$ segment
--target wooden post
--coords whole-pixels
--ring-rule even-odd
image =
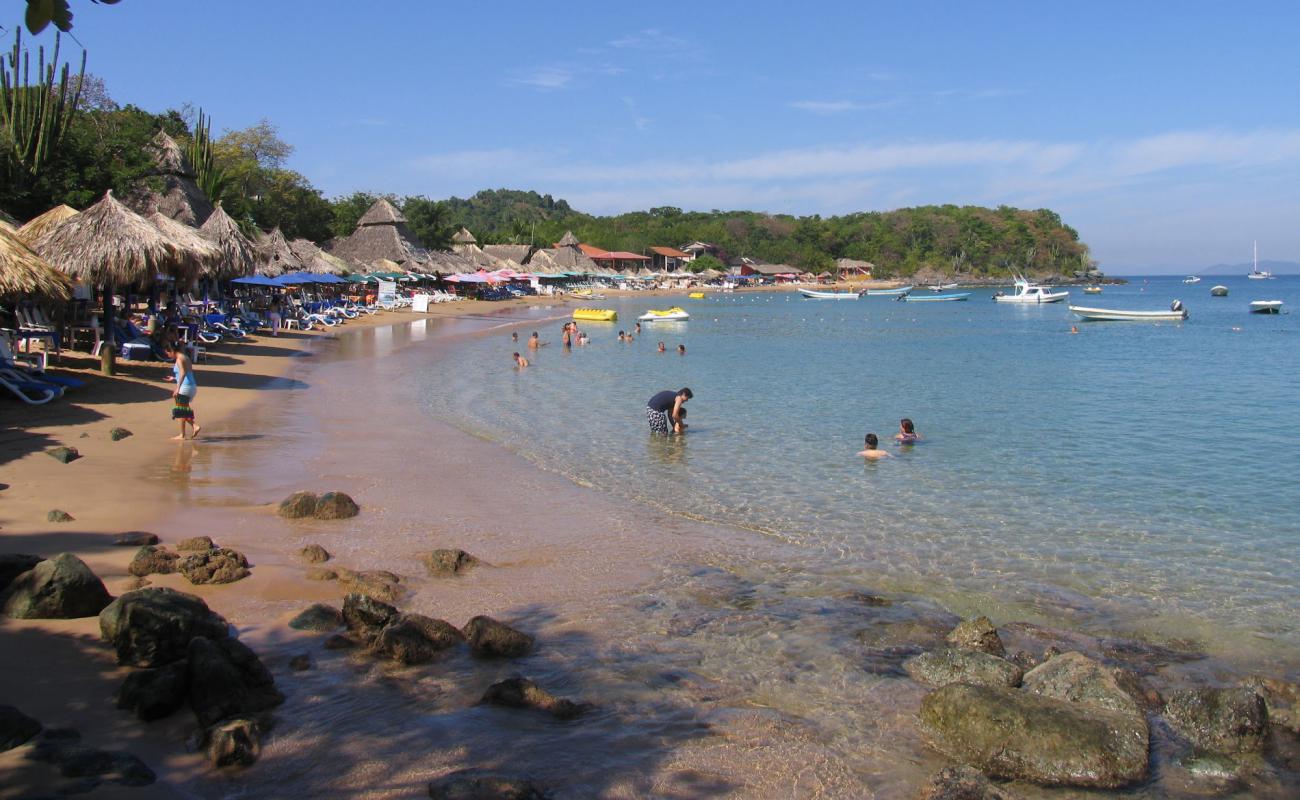
[[[102,374],[109,376],[115,375],[115,361],[116,345],[114,333],[114,312],[113,299],[114,291],[112,282],[105,284],[103,291],[103,302],[104,314],[103,318],[104,334],[100,352]]]

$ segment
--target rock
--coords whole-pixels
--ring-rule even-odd
[[[464,635],[450,623],[422,615],[407,613],[400,616],[381,630],[373,645],[373,650],[376,654],[408,665],[429,662],[440,652],[464,641]]]
[[[1006,660],[978,651],[953,648],[946,648],[924,653],[907,660],[903,665],[908,675],[918,682],[937,687],[953,683],[965,683],[984,686],[996,686],[1012,688],[1020,685],[1023,673],[1021,668]]]
[[[232,583],[246,577],[250,574],[247,560],[243,554],[228,548],[218,548],[186,556],[179,564],[179,572],[193,584],[221,584]]]
[[[160,541],[158,536],[152,533],[140,531],[123,532],[115,537],[113,543],[116,546],[134,546],[157,545]]]
[[[47,514],[47,521],[53,523],[63,523],[75,521],[74,517],[65,511],[57,509],[52,509]]]
[[[255,763],[260,755],[261,726],[256,720],[248,718],[238,718],[224,721],[210,728],[206,733],[204,750],[212,765],[219,768],[232,766],[247,767]]]
[[[156,777],[150,768],[134,755],[119,751],[107,751],[71,744],[50,742],[41,744],[32,755],[33,759],[57,764],[63,777],[82,778],[93,778],[132,787],[154,784]]]
[[[167,550],[163,547],[154,545],[145,545],[138,550],[127,568],[129,573],[134,576],[141,577],[153,574],[169,574],[175,572],[179,555]]]
[[[0,554],[0,594],[20,575],[32,569],[39,563],[45,559],[41,556],[15,553]]]
[[[189,551],[202,552],[214,549],[218,546],[209,536],[197,536],[184,539],[177,543],[176,548],[178,551],[187,552]]]
[[[527,708],[547,712],[560,719],[573,719],[583,714],[584,707],[567,699],[557,698],[528,679],[520,677],[515,677],[496,683],[489,687],[480,702],[514,708]]]
[[[208,608],[203,600],[193,595],[166,588],[148,588],[127,593],[115,599],[99,615],[102,638],[114,646],[119,664],[147,667],[162,666],[185,658],[192,638],[223,639],[229,635],[229,626],[225,619]]]
[[[1267,708],[1264,698],[1251,688],[1201,688],[1175,691],[1167,699],[1164,716],[1176,732],[1186,738],[1199,750],[1225,754],[1243,753],[1260,750],[1266,743],[1269,725]]]
[[[62,463],[66,464],[81,457],[77,449],[72,447],[61,446],[49,449],[44,452]]]
[[[120,427],[114,427],[109,433],[111,440],[115,442],[132,436],[133,434],[130,430]]]
[[[1300,684],[1294,683],[1272,678],[1258,678],[1251,682],[1265,698],[1271,728],[1285,730],[1295,737],[1300,737]]]
[[[994,777],[1027,780],[1040,784],[1106,788],[1118,788],[1143,780],[1147,774],[1149,731],[1144,717],[1093,708],[1011,689],[951,684],[929,693],[922,701],[920,719],[936,747],[949,756]]]
[[[356,572],[340,570],[338,574],[338,580],[345,592],[363,594],[388,603],[396,602],[402,595],[402,590],[399,584],[399,577],[389,572],[378,570]]]
[[[433,576],[450,576],[469,569],[480,563],[478,559],[462,550],[456,549],[437,549],[425,555],[422,559],[429,574]]]
[[[23,713],[13,706],[0,705],[0,752],[6,751],[23,744],[40,732],[42,728],[41,723]]]
[[[348,494],[340,492],[328,492],[319,496],[314,512],[314,518],[322,520],[331,520],[351,518],[356,516],[359,512],[359,507]]]
[[[282,518],[294,519],[314,516],[318,502],[318,496],[314,493],[302,491],[293,493],[282,501],[279,505],[277,512]]]
[[[967,766],[945,768],[934,776],[922,787],[917,796],[918,800],[1011,800],[1012,796],[996,787],[979,771]]]
[[[309,580],[326,581],[337,580],[339,576],[338,572],[333,569],[319,566],[314,566],[307,569],[304,576]]]
[[[349,630],[367,637],[374,637],[385,627],[399,617],[399,612],[395,607],[364,594],[358,593],[349,593],[345,598],[342,613],[345,624]]]
[[[330,560],[331,556],[323,547],[318,544],[309,544],[298,551],[298,555],[308,562],[314,564],[322,563]]]
[[[132,711],[140,720],[149,721],[169,716],[183,706],[188,696],[188,663],[182,660],[158,668],[138,670],[129,674],[114,696],[116,708]]]
[[[959,624],[948,634],[946,641],[953,646],[987,653],[999,657],[1005,657],[1005,650],[996,629],[987,617],[983,616],[977,618],[963,621]]]
[[[31,569],[15,577],[0,597],[0,612],[14,618],[35,619],[66,619],[95,616],[113,600],[102,582],[83,562],[74,555],[63,553],[37,564]]]
[[[313,663],[310,655],[305,653],[293,656],[288,663],[291,670],[298,671],[306,671],[312,668]]]
[[[469,621],[462,630],[471,648],[475,655],[487,657],[505,657],[512,658],[526,655],[534,646],[534,638],[487,616],[476,616]]]
[[[339,634],[335,634],[326,638],[322,645],[323,648],[329,650],[336,650],[353,649],[358,646],[356,641],[346,636]]]
[[[869,607],[887,607],[892,606],[892,601],[882,596],[856,591],[845,592],[841,597],[846,600]]]
[[[189,701],[201,726],[210,726],[223,719],[269,710],[283,702],[284,697],[275,687],[273,677],[254,652],[238,640],[228,639],[213,640],[196,636],[189,644]]]
[[[482,773],[476,770],[462,770],[444,776],[428,784],[428,795],[435,800],[544,800],[545,795],[532,783],[526,780]]]
[[[1068,652],[1055,657],[1026,673],[1023,684],[1026,690],[1043,696],[1129,714],[1142,714],[1138,699],[1142,697],[1139,678],[1123,670],[1107,667],[1079,652]]]
[[[344,621],[342,615],[338,609],[325,604],[317,603],[302,611],[288,623],[290,627],[299,630],[320,631],[318,632],[332,631],[342,626]]]
[[[125,580],[124,585],[124,589],[127,591],[134,591],[152,585],[151,581],[144,577],[135,576]]]

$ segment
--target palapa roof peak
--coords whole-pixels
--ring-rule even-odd
[[[577,247],[580,243],[576,236],[570,231],[566,231],[564,235],[556,245],[556,247]]]
[[[61,204],[32,219],[17,229],[17,236],[29,246],[44,234],[71,218],[80,213],[66,204]]]
[[[293,252],[279,227],[278,225],[265,235],[256,243],[258,260],[257,273],[266,277],[275,277],[286,272],[302,271],[304,265]]]
[[[307,239],[301,238],[293,240],[288,243],[290,249],[302,264],[305,271],[320,274],[328,273],[333,274],[345,274],[352,271],[347,263],[342,259],[327,253],[314,243]]]
[[[214,211],[199,229],[201,235],[213,242],[223,253],[214,277],[223,278],[247,277],[253,274],[256,264],[256,250],[254,245],[239,229],[237,224],[218,202]]]
[[[407,220],[397,208],[386,198],[379,198],[362,216],[358,222],[358,227],[363,226],[389,224],[406,224]]]
[[[33,248],[48,263],[68,275],[95,284],[128,285],[143,281],[152,281],[157,273],[178,274],[185,260],[174,243],[151,223],[122,204],[109,191],[99,202],[40,237]]]
[[[466,227],[461,227],[457,233],[453,235],[452,239],[453,243],[460,244],[475,244],[477,240]]]
[[[174,175],[194,179],[196,175],[178,143],[163,130],[159,130],[148,146],[155,163],[155,174]]]
[[[201,235],[197,229],[157,212],[145,217],[175,243],[186,262],[186,271],[195,277],[217,273],[223,254],[221,249],[215,244]]]
[[[0,225],[0,297],[19,297],[23,298],[44,297],[57,301],[65,301],[71,298],[71,283],[65,275],[49,265],[19,238],[8,230],[8,225]]]
[[[178,143],[162,130],[145,147],[153,159],[154,166],[148,177],[136,182],[124,198],[127,205],[139,214],[146,215],[156,211],[185,224],[197,227],[203,223],[213,211],[212,203],[195,182],[195,174]],[[155,189],[150,183],[158,183],[160,178],[161,190]]]

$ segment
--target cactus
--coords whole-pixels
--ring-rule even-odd
[[[79,103],[81,86],[85,75],[86,54],[83,49],[79,75],[75,83],[70,80],[70,64],[64,64],[58,71],[60,38],[57,33],[51,60],[46,64],[44,47],[39,48],[35,84],[31,83],[30,54],[21,47],[21,29],[16,29],[14,47],[6,57],[0,57],[0,125],[8,134],[7,139],[17,162],[30,176],[35,176],[52,157],[67,131]]]
[[[230,182],[223,169],[216,164],[210,133],[211,120],[199,108],[197,120],[194,126],[193,133],[187,144],[185,154],[196,176],[196,183],[214,205],[221,201],[229,186]]]

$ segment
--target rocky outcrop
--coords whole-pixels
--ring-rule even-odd
[[[982,616],[977,618],[963,621],[952,630],[947,637],[946,641],[954,647],[984,652],[999,657],[1005,657],[1006,653],[1002,642],[995,628],[987,617]]]
[[[127,568],[129,573],[134,576],[141,577],[153,574],[169,574],[175,572],[179,554],[167,550],[165,547],[154,545],[144,545],[138,550]]]
[[[359,512],[359,507],[349,495],[341,492],[328,492],[319,496],[313,516],[317,519],[324,520],[330,520],[345,519],[355,517]]]
[[[1200,688],[1176,691],[1170,694],[1166,702],[1165,717],[1173,729],[1199,750],[1230,755],[1261,750],[1267,739],[1269,724],[1268,712],[1264,698],[1251,688]]]
[[[111,602],[112,598],[102,582],[85,563],[72,554],[64,553],[38,563],[29,570],[15,577],[0,597],[0,612],[11,617],[30,619],[66,619],[95,616]]]
[[[232,583],[250,575],[247,558],[240,552],[227,548],[216,548],[207,551],[194,553],[181,560],[178,567],[179,572],[193,584],[221,584]]]
[[[76,448],[64,446],[47,449],[45,452],[56,460],[66,464],[81,457],[79,452]]]
[[[429,574],[436,577],[444,577],[458,574],[480,564],[478,559],[464,551],[459,549],[437,549],[423,556],[422,560]]]
[[[137,547],[141,546],[158,544],[160,540],[157,535],[149,532],[137,531],[131,531],[118,534],[114,538],[113,545],[118,546],[133,546]]]
[[[237,718],[224,721],[211,727],[206,733],[204,751],[213,767],[247,767],[256,762],[261,752],[261,726],[255,718]]]
[[[522,656],[530,652],[534,644],[534,638],[488,616],[475,616],[464,626],[463,632],[474,654],[483,657],[501,657],[512,658]]]
[[[313,564],[318,564],[330,560],[331,556],[321,545],[312,543],[302,548],[298,551],[298,555],[307,562]]]
[[[169,716],[184,705],[188,696],[188,663],[182,660],[162,667],[134,671],[128,675],[114,697],[116,708],[130,711],[143,721],[149,721]]]
[[[993,777],[1028,780],[1040,784],[1116,789],[1142,780],[1147,774],[1149,734],[1144,717],[1100,709],[1011,689],[952,684],[933,691],[922,700],[921,720],[934,745],[942,752]]]
[[[32,569],[39,563],[45,559],[41,556],[26,554],[6,553],[0,555],[0,594],[20,575]]]
[[[299,630],[323,632],[333,631],[344,624],[343,616],[339,610],[329,605],[317,603],[305,609],[297,615],[288,623],[290,627]]]
[[[111,602],[99,615],[102,638],[113,646],[117,655],[118,663],[142,667],[158,667],[186,658],[191,640],[198,636],[215,641],[229,636],[229,626],[225,619],[209,609],[201,598],[167,588],[152,587],[123,594]]]
[[[429,662],[439,653],[464,641],[464,635],[450,623],[422,615],[407,613],[401,615],[381,630],[372,647],[374,654],[408,665]]]
[[[268,710],[283,702],[284,697],[275,687],[273,677],[253,651],[238,640],[195,637],[190,644],[188,662],[189,702],[200,724],[206,727],[228,718],[249,715]]]
[[[559,719],[569,720],[580,716],[585,710],[583,706],[570,700],[556,697],[527,678],[515,677],[493,684],[481,698],[481,703],[508,707],[531,709],[548,713]]]
[[[1023,689],[1043,696],[1123,713],[1142,715],[1138,697],[1130,692],[1140,691],[1137,676],[1125,675],[1123,670],[1108,667],[1078,652],[1068,652],[1054,657],[1024,674]]]
[[[208,536],[197,536],[184,539],[177,543],[176,550],[183,552],[201,552],[210,550],[217,547],[214,541]]]
[[[462,770],[442,777],[428,784],[428,795],[435,800],[544,800],[545,796],[537,786],[527,780],[483,773],[477,770]]]
[[[345,597],[342,615],[348,630],[367,638],[373,638],[385,627],[396,620],[400,615],[395,607],[366,595],[352,592]]]
[[[77,782],[75,792],[87,792],[104,782],[133,787],[146,786],[155,782],[156,777],[152,770],[137,757],[127,752],[101,750],[76,744],[74,740],[53,739],[40,741],[27,756],[31,760],[56,765],[63,777],[84,779]]]
[[[6,751],[23,744],[40,732],[42,728],[41,722],[29,717],[13,706],[0,705],[0,752]]]
[[[979,651],[951,648],[946,648],[918,655],[904,662],[904,668],[908,675],[918,682],[937,687],[955,683],[1013,688],[1020,685],[1023,673],[1020,667],[1004,659]]]

